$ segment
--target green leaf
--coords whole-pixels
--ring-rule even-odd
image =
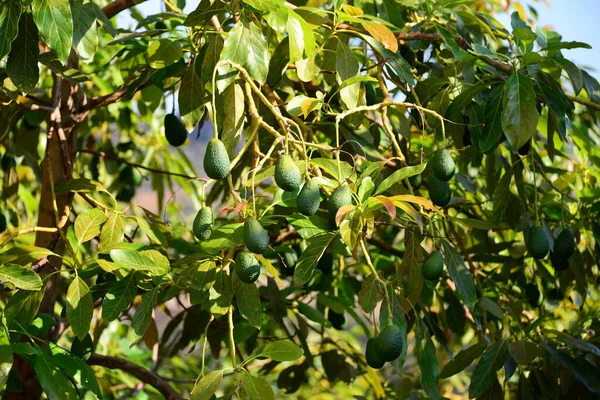
[[[216,280],[216,265],[213,260],[201,262],[199,265],[193,265],[182,274],[180,283],[190,288],[190,301],[193,305],[202,303],[206,297],[208,297],[210,289],[212,288]],[[185,273],[186,277],[182,277]]]
[[[98,208],[92,208],[78,215],[75,221],[74,226],[76,238],[78,239],[78,248],[83,243],[88,241],[100,234],[100,227],[107,219],[104,211]]]
[[[269,342],[262,346],[257,347],[248,358],[256,358],[265,357],[277,362],[294,361],[302,357],[303,353],[301,348],[290,340],[276,340],[278,341]]]
[[[216,370],[218,371],[213,371],[204,376],[200,381],[196,383],[191,393],[190,400],[209,400],[213,395],[219,388],[221,384],[223,376],[223,370]]]
[[[9,373],[12,367],[13,361],[13,350],[10,342],[9,333],[7,328],[5,324],[4,317],[0,321],[0,390],[3,389],[8,379]]]
[[[120,214],[114,213],[108,219],[104,225],[100,234],[100,241],[98,247],[100,251],[104,250],[118,243],[123,242],[124,236],[124,231],[123,222]]]
[[[34,291],[42,289],[42,281],[38,274],[31,270],[18,265],[10,264],[6,264],[1,266],[0,267],[0,281],[8,282],[20,289]]]
[[[58,60],[65,64],[69,55],[72,44],[73,32],[73,23],[69,0],[33,0],[32,4],[34,20],[48,46],[56,53]]]
[[[82,0],[70,0],[71,10],[73,17],[73,47],[76,51],[80,59],[87,61],[92,61],[98,47],[98,35],[96,25],[96,12],[93,4],[90,2],[84,4]]]
[[[476,292],[471,272],[467,268],[464,261],[460,255],[452,245],[446,241],[442,239],[442,243],[445,251],[445,262],[449,275],[456,285],[458,296],[468,308],[472,310],[476,301]]]
[[[500,308],[498,304],[492,300],[486,297],[481,297],[478,303],[479,307],[485,310],[500,320],[504,320],[504,311]]]
[[[135,217],[136,220],[140,228],[153,244],[160,245],[165,247],[168,246],[168,239],[165,234],[168,230],[164,232],[156,222],[164,224],[164,222],[160,221],[154,221],[150,217],[150,222],[143,218],[139,217]]]
[[[211,17],[224,10],[224,3],[219,0],[213,2],[207,1],[200,1],[196,9],[187,16],[183,24],[185,26],[189,27],[196,26],[200,26],[205,24],[209,21]]]
[[[217,97],[217,114],[220,137],[226,148],[231,159],[234,158],[236,149],[243,132],[244,122],[245,100],[244,92],[241,85],[237,83],[229,85],[221,95]]]
[[[9,299],[8,303],[4,309],[4,314],[7,321],[7,325],[9,329],[16,329],[20,330],[24,327],[28,326],[35,317],[37,313],[43,297],[44,290],[34,291],[19,290]]]
[[[421,374],[421,383],[428,397],[432,399],[437,400],[442,398],[439,387],[440,369],[436,356],[435,347],[431,339],[431,337],[425,324],[420,317],[416,317],[416,347],[417,360]]]
[[[315,40],[312,28],[308,24],[304,19],[292,10],[288,10],[288,17],[286,25],[286,30],[288,34],[289,44],[289,58],[291,62],[295,62],[305,58],[309,58],[313,56],[315,52]]]
[[[244,319],[246,319],[250,324],[258,329],[260,329],[262,321],[262,308],[257,287],[254,283],[245,283],[239,280],[236,274],[233,274],[232,285],[233,292],[237,300],[237,304],[238,310]]]
[[[177,62],[183,55],[182,49],[178,42],[167,39],[160,39],[152,42],[151,43],[147,50],[147,60],[149,65],[153,68],[157,69],[164,68]]]
[[[58,361],[53,358],[42,348],[36,347],[36,354],[34,359],[33,366],[35,372],[38,380],[44,392],[49,399],[56,399],[73,400],[80,399],[76,389],[58,364]]]
[[[376,308],[377,304],[383,297],[383,289],[377,275],[372,273],[366,277],[363,282],[360,290],[358,294],[358,300],[361,307],[366,313],[370,313]]]
[[[417,301],[421,292],[423,281],[421,269],[423,257],[423,250],[420,244],[424,237],[419,232],[409,231],[405,231],[405,244],[406,250],[400,266],[399,273],[404,289],[406,295],[413,304]]]
[[[55,253],[45,248],[27,245],[14,247],[0,254],[0,264],[4,264],[11,263],[24,266],[33,262],[36,262],[45,257],[52,255],[59,257]]]
[[[38,29],[29,13],[25,13],[21,15],[18,26],[19,32],[11,47],[6,65],[6,70],[12,82],[23,92],[30,92],[35,88],[39,80],[39,74],[38,59],[39,51],[38,44],[39,40]]]
[[[259,11],[266,12],[272,12],[277,10],[283,6],[284,2],[281,0],[243,0],[244,3],[249,5],[253,8]]]
[[[118,249],[110,250],[110,255],[113,261],[120,267],[127,269],[132,269],[138,271],[147,271],[150,275],[157,276],[161,276],[167,274],[169,271],[169,260],[159,252],[155,250],[149,250],[138,252],[130,250]]]
[[[380,194],[384,192],[396,184],[397,184],[408,178],[421,174],[425,169],[428,163],[423,163],[416,166],[410,166],[404,167],[396,171],[380,183],[375,194]]]
[[[469,366],[476,358],[480,357],[487,348],[488,347],[487,343],[478,343],[467,348],[461,351],[450,361],[445,365],[441,373],[440,378],[445,379],[455,375],[459,373]]]
[[[501,341],[494,342],[485,352],[475,367],[475,368],[471,377],[471,382],[469,386],[469,397],[473,398],[481,396],[488,390],[497,379],[497,371],[503,366],[508,354],[508,344],[506,340],[499,340]]]
[[[93,315],[94,306],[92,297],[89,289],[86,283],[81,278],[76,277],[69,286],[66,298],[67,303],[66,312],[67,318],[75,335],[82,341],[88,333]]]
[[[95,373],[89,365],[80,358],[72,354],[65,349],[53,343],[48,343],[49,348],[56,363],[58,365],[64,370],[69,377],[73,378],[80,383],[80,385],[94,393],[99,400],[103,397],[97,381]]]
[[[243,375],[240,379],[241,385],[244,391],[248,397],[252,400],[274,400],[274,394],[271,386],[269,382],[262,378],[256,377],[249,375]]]
[[[294,214],[285,217],[294,229],[303,239],[307,240],[314,236],[325,233],[330,229],[330,224],[328,220],[315,215],[308,217],[298,213]]]
[[[543,48],[541,49],[544,50],[549,51],[553,50],[574,49],[579,48],[588,49],[592,49],[592,46],[586,43],[582,42],[575,41],[572,41],[568,42],[562,42],[549,44]]]
[[[18,31],[19,18],[22,11],[21,0],[6,0],[0,10],[0,59],[2,59],[8,54],[11,49],[11,44],[16,37],[17,37]]]
[[[568,74],[572,84],[575,95],[578,95],[583,88],[584,82],[582,71],[571,61],[561,57],[555,57],[551,59],[562,67]]]
[[[359,71],[359,66],[358,61],[356,57],[348,45],[348,44],[338,37],[338,40],[336,50],[336,71],[339,75],[342,82],[348,79],[357,75]]]
[[[529,341],[519,340],[509,344],[509,353],[519,364],[524,365],[529,364],[537,358],[540,353],[540,349],[537,344]]]
[[[220,316],[225,314],[231,305],[233,297],[232,280],[230,276],[222,269],[217,272],[215,282],[210,292],[210,311],[213,316]]]
[[[130,348],[137,344],[143,337],[152,320],[153,310],[157,303],[159,288],[155,288],[150,292],[148,292],[143,295],[134,315],[128,333],[128,343]]]
[[[597,367],[585,360],[585,358],[579,359],[574,358],[564,351],[556,349],[547,344],[542,344],[542,346],[568,370],[572,372],[577,379],[586,386],[589,391],[596,394],[600,394],[600,380]]]
[[[512,75],[507,81],[504,86],[503,107],[501,122],[502,128],[511,146],[516,150],[526,144],[529,139],[533,136],[537,128],[537,124],[539,117],[536,107],[536,97],[533,84],[530,78],[524,75],[518,73]]]
[[[261,84],[265,83],[268,72],[268,44],[260,29],[255,23],[245,19],[237,22],[230,32],[224,43],[222,53],[221,51],[220,60],[229,60],[242,66],[247,70],[250,76]],[[222,92],[233,80],[227,78],[224,83],[220,83],[219,88]]]
[[[199,55],[194,58],[191,64],[187,69],[181,81],[178,99],[179,109],[182,119],[187,126],[194,126],[199,122],[203,115],[204,111],[204,89],[201,76],[203,59],[203,51],[205,55],[208,48],[208,43],[202,49]]]
[[[485,109],[485,125],[479,138],[479,147],[481,152],[486,152],[494,148],[502,136],[502,118],[503,104],[502,100],[503,92],[503,86],[499,85],[494,89],[486,100]]]
[[[337,234],[332,232],[325,232],[309,239],[307,247],[298,260],[295,266],[294,277],[293,276],[294,285],[299,286],[309,281],[312,275],[317,263],[327,248],[337,236]]]
[[[324,314],[322,312],[315,308],[301,302],[297,303],[298,312],[306,317],[312,321],[328,328],[332,326],[330,320],[326,319]]]
[[[243,223],[235,223],[222,226],[213,232],[210,239],[201,243],[201,249],[209,254],[216,254],[226,249],[232,248],[243,242]]]
[[[115,284],[106,294],[102,302],[102,317],[107,323],[117,318],[131,303],[134,300],[137,293],[137,279],[135,273],[131,273],[126,277]]]

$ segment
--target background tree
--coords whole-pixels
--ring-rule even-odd
[[[207,399],[213,396],[270,399],[285,393],[299,397],[361,397],[590,398],[600,395],[598,286],[600,83],[563,56],[567,49],[590,47],[584,43],[563,41],[558,33],[535,26],[535,11],[515,2],[467,0],[379,0],[284,2],[278,0],[202,1],[190,15],[181,13],[186,1],[163,1],[167,11],[143,18],[134,8],[138,0],[4,0],[0,5],[0,133],[2,177],[0,255],[3,311],[0,327],[0,381],[5,399],[127,398]],[[153,211],[135,204],[140,186],[157,194],[157,206]],[[124,10],[138,23],[132,30],[116,29],[110,20]],[[205,177],[199,176],[193,142],[211,137],[201,155]],[[493,18],[497,11],[516,9],[506,27]]]

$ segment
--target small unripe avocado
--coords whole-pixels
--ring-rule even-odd
[[[435,153],[432,160],[432,169],[434,174],[439,180],[444,181],[448,181],[454,176],[455,170],[455,164],[448,150],[440,150]]]
[[[575,250],[575,239],[573,230],[569,228],[566,228],[559,234],[557,238],[554,242],[553,253],[556,257],[567,260],[571,257]]]
[[[247,218],[244,224],[244,241],[248,249],[254,253],[261,254],[265,252],[268,247],[269,243],[269,237],[268,233],[255,218]]]
[[[7,222],[6,218],[3,213],[2,215],[0,212],[0,233],[4,232],[6,230],[7,226]]]
[[[525,294],[527,299],[529,303],[532,307],[539,307],[543,303],[543,299],[544,299],[543,295],[538,288],[536,284],[532,283],[530,283],[525,286]]]
[[[428,189],[430,198],[434,205],[441,207],[443,207],[450,203],[451,195],[451,190],[448,183],[444,181],[438,179],[433,175],[429,178],[428,185]]]
[[[300,192],[297,198],[297,206],[299,210],[302,214],[306,216],[310,216],[314,215],[317,211],[319,207],[320,203],[320,189],[319,185],[317,181],[311,179],[305,183]]]
[[[413,188],[416,188],[420,186],[422,182],[422,175],[420,174],[416,175],[414,175],[410,177],[409,178],[409,182]]]
[[[128,203],[132,200],[135,195],[136,190],[134,186],[128,185],[127,185],[120,189],[120,190],[116,197],[117,200],[123,202]]]
[[[352,203],[352,196],[350,188],[347,184],[344,183],[333,191],[328,200],[328,208],[330,221],[335,224],[335,218],[338,211],[342,206],[349,205]]]
[[[230,160],[224,143],[218,139],[214,138],[209,141],[207,145],[203,164],[205,172],[209,178],[217,180],[225,178],[229,172],[230,164]]]
[[[277,186],[278,186],[285,191],[293,192],[297,191],[301,183],[301,173],[291,156],[284,154],[276,162],[274,175]]]
[[[251,283],[255,282],[258,278],[260,274],[260,266],[257,260],[253,254],[247,251],[243,251],[238,253],[235,259],[235,266],[234,270],[238,278],[243,282],[247,283]]]
[[[365,93],[366,105],[369,106],[376,104],[377,104],[377,96],[373,83],[369,82],[365,82]]]
[[[371,368],[378,369],[382,368],[386,362],[381,359],[376,350],[378,346],[378,338],[370,338],[367,342],[365,353],[366,362]]]
[[[389,325],[382,330],[377,338],[375,349],[377,355],[384,361],[389,362],[393,361],[399,357],[402,351],[403,345],[401,330],[397,325]]]
[[[205,206],[200,209],[197,214],[194,220],[193,225],[193,233],[196,238],[201,241],[208,240],[211,236],[213,224],[213,214],[211,208]]]
[[[119,179],[126,184],[133,186],[139,186],[142,182],[143,178],[141,174],[138,169],[133,167],[129,165],[126,165],[121,169]]]
[[[189,134],[182,121],[178,117],[171,113],[166,115],[165,116],[164,121],[165,137],[171,146],[178,147],[184,144]]]
[[[427,258],[424,262],[422,268],[422,274],[424,279],[431,280],[436,280],[440,279],[443,273],[443,254],[439,251],[433,251]]]
[[[543,259],[547,254],[550,248],[550,244],[548,239],[545,233],[543,228],[539,226],[534,226],[529,229],[527,244],[526,245],[530,255],[537,259]]]

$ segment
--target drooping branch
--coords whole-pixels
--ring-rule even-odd
[[[126,372],[132,375],[141,381],[153,387],[163,395],[166,400],[183,400],[183,397],[177,393],[173,387],[169,385],[166,381],[157,374],[139,365],[127,360],[117,357],[94,354],[88,361],[88,365],[93,365],[100,366],[111,369],[118,369]]]
[[[108,19],[110,19],[115,16],[122,11],[132,7],[136,5],[146,1],[147,0],[115,0],[115,1],[102,8],[103,12]]]

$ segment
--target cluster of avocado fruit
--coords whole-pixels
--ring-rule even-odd
[[[365,354],[366,362],[371,368],[378,369],[382,368],[386,362],[392,362],[400,356],[402,352],[404,343],[403,342],[401,329],[395,325],[388,325],[375,337],[368,339],[366,346]]]
[[[428,181],[428,189],[430,198],[434,205],[441,207],[448,205],[451,199],[452,193],[448,181],[455,175],[455,164],[453,159],[448,150],[444,149],[434,153],[431,163],[433,172]]]
[[[569,259],[575,251],[575,237],[572,228],[564,228],[554,241],[554,245],[552,249],[551,257],[551,262],[555,270],[565,270],[569,268]],[[526,244],[529,254],[536,259],[544,259],[550,250],[550,243],[543,227],[539,226],[533,226],[529,229]]]

